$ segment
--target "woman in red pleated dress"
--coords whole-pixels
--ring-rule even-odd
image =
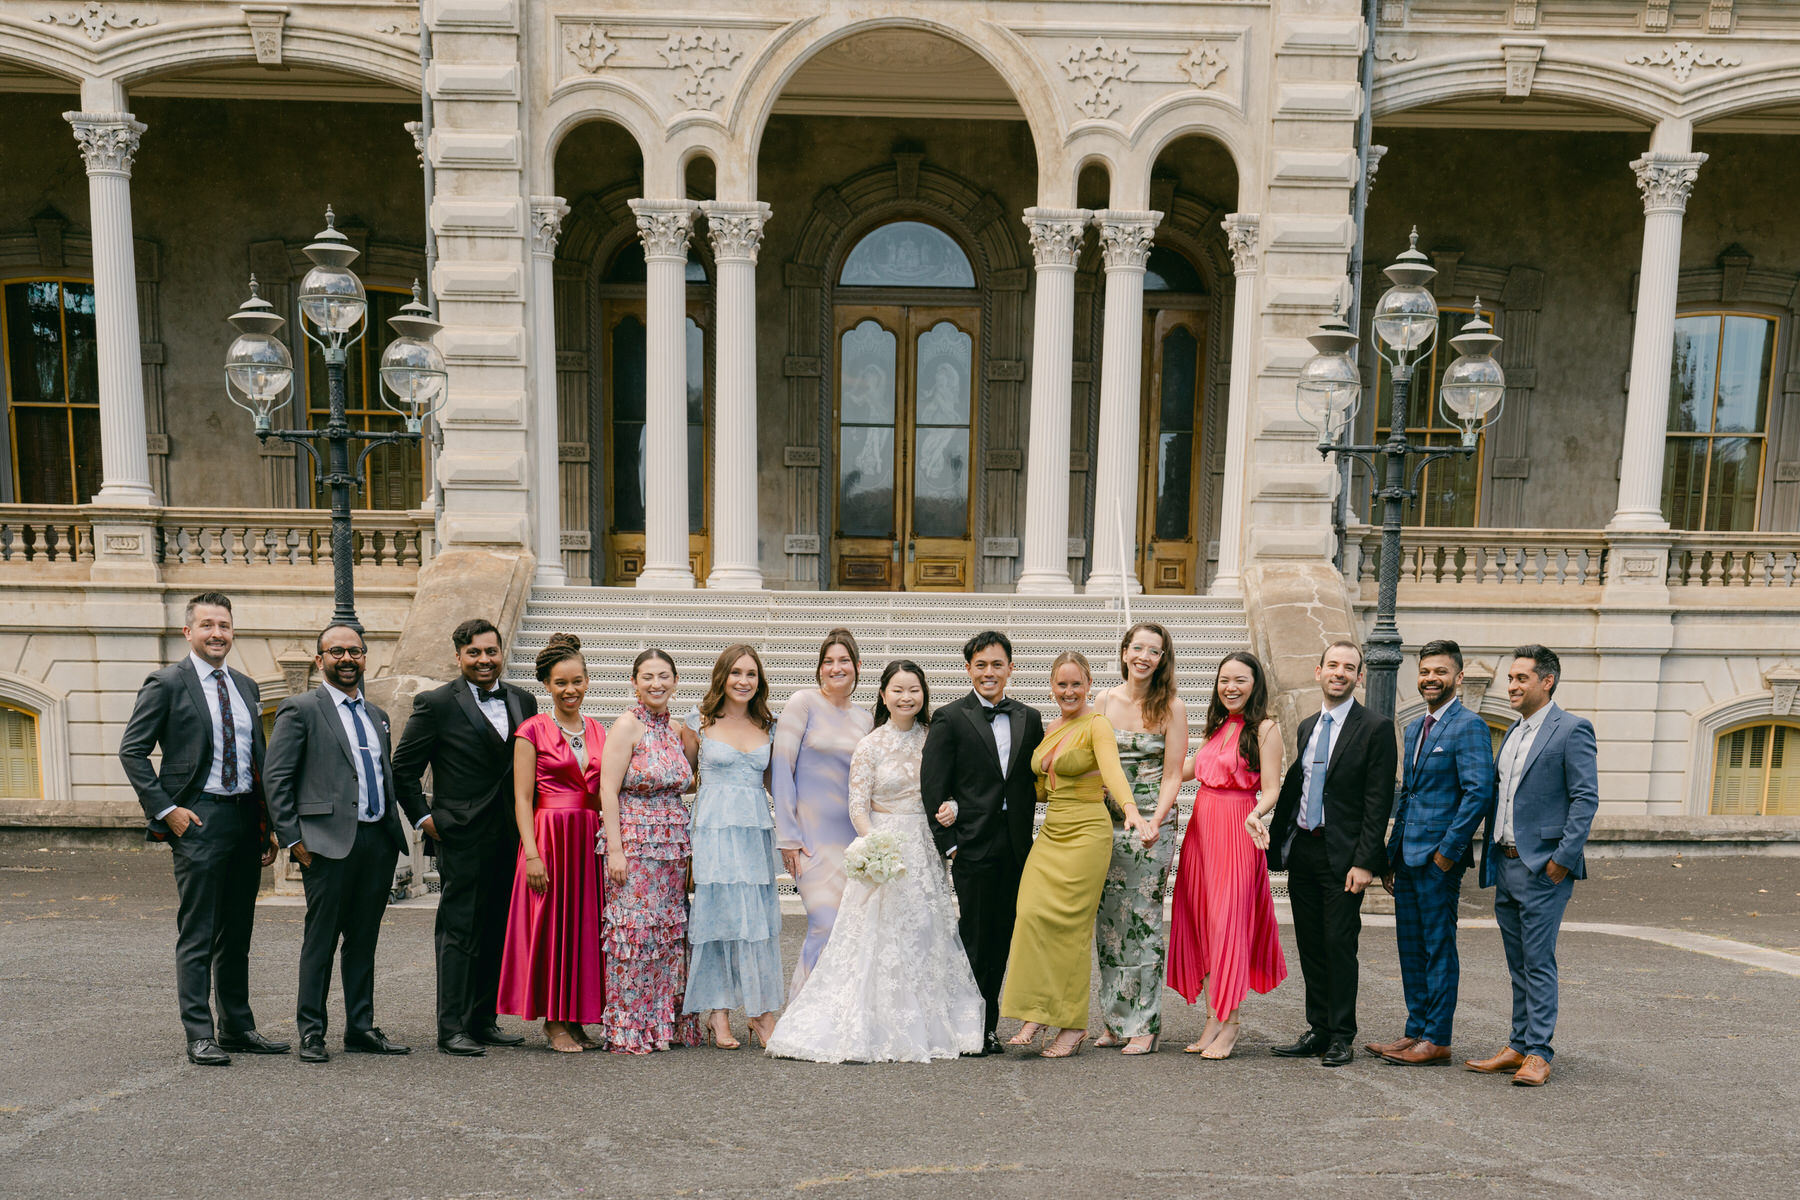
[[[1205,987],[1210,1015],[1201,1038],[1185,1049],[1208,1059],[1229,1058],[1239,1034],[1238,1009],[1247,992],[1268,993],[1286,977],[1267,871],[1268,834],[1261,818],[1275,806],[1281,780],[1282,743],[1277,722],[1268,715],[1268,689],[1264,669],[1252,653],[1234,651],[1220,664],[1204,729],[1204,742],[1192,761],[1199,790],[1180,850],[1169,935],[1167,983],[1191,1005]]]
[[[604,732],[596,721],[581,714],[589,679],[578,639],[558,632],[537,657],[536,674],[553,701],[553,710],[527,719],[515,733],[515,802],[521,844],[501,969],[497,1011],[530,1020],[542,1019],[550,1049],[572,1054],[597,1045],[581,1026],[600,1020],[604,1003],[600,921],[602,892],[596,845],[600,825],[599,784]]]

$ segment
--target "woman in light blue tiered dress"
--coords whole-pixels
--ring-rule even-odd
[[[784,997],[779,939],[781,916],[776,887],[777,858],[774,843],[774,822],[768,796],[772,717],[767,703],[768,685],[759,655],[751,646],[729,646],[716,662],[707,695],[686,720],[699,739],[699,785],[690,825],[694,887],[688,932],[692,955],[683,1012],[706,1014],[709,1040],[719,1048],[737,1048],[730,1024],[730,1010],[744,1008],[753,1035],[765,1045]]]

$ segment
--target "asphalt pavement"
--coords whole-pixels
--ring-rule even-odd
[[[15,836],[0,841],[0,1197],[48,1197],[740,1197],[1340,1197],[1354,1192],[1399,1197],[1793,1197],[1799,1170],[1800,974],[1731,957],[1733,945],[1800,949],[1800,858],[1597,859],[1569,908],[1568,921],[1687,931],[1721,939],[1705,954],[1618,934],[1564,932],[1562,1014],[1551,1084],[1535,1091],[1450,1068],[1399,1068],[1362,1057],[1341,1071],[1272,1058],[1267,1048],[1301,1032],[1302,993],[1289,929],[1283,931],[1291,978],[1272,994],[1248,1000],[1237,1055],[1216,1064],[1180,1054],[1205,1017],[1166,992],[1164,1050],[1139,1060],[1089,1048],[1072,1061],[1021,1056],[920,1065],[828,1066],[767,1060],[749,1050],[686,1049],[647,1057],[548,1054],[535,1027],[527,1047],[459,1061],[434,1052],[431,911],[396,906],[384,924],[377,976],[377,1023],[416,1050],[404,1060],[337,1055],[325,1066],[241,1055],[228,1069],[186,1063],[173,990],[174,890],[164,849],[39,848]],[[1468,886],[1455,1050],[1482,1056],[1504,1044],[1510,1000],[1498,933],[1481,920],[1487,899]],[[261,1030],[291,1039],[301,908],[260,908],[251,976]],[[1366,1037],[1398,1035],[1404,1015],[1391,928],[1372,921],[1363,933],[1361,1016]],[[783,941],[791,963],[804,922],[789,915]],[[333,1000],[331,1048],[342,1031],[341,1005]]]

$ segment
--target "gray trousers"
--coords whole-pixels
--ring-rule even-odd
[[[1558,1013],[1558,976],[1556,946],[1562,918],[1573,890],[1574,878],[1567,875],[1561,883],[1552,883],[1544,872],[1532,872],[1523,860],[1499,856],[1494,905],[1512,983],[1512,1023],[1509,1045],[1522,1055],[1538,1055],[1548,1062],[1554,1057],[1551,1045]]]

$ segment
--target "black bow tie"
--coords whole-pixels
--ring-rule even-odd
[[[503,701],[503,691],[498,688],[491,691],[483,691],[477,687],[476,691],[479,702],[484,703],[492,701]]]
[[[1017,707],[1017,703],[1010,699],[1004,699],[992,705],[982,704],[983,715],[990,724],[995,720],[996,716],[1002,713],[1011,714]]]

